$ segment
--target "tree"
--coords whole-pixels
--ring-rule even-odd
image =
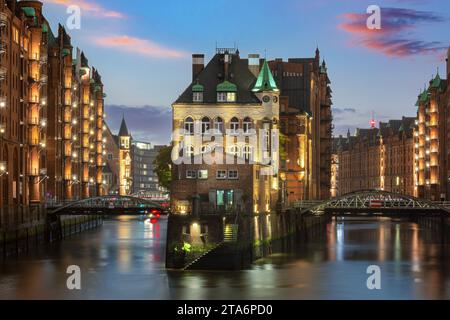
[[[165,146],[159,150],[159,152],[154,161],[155,169],[159,182],[160,186],[164,187],[169,190],[172,179],[171,166],[172,161],[171,156],[172,150],[172,146]]]

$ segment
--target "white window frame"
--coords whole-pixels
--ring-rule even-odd
[[[239,175],[238,170],[228,170],[228,174],[227,172],[228,178],[230,180],[237,180],[239,179]],[[231,176],[231,173],[236,173],[236,176],[234,177]]]
[[[188,135],[193,135],[195,131],[195,122],[193,118],[189,117],[187,118],[186,118],[184,122],[184,126],[185,134]],[[192,120],[192,122],[188,121],[188,119]]]
[[[216,173],[216,179],[221,180],[226,180],[227,178],[227,171],[225,170],[217,170]],[[224,176],[222,177],[219,176],[219,173],[224,173]]]
[[[237,134],[239,129],[239,119],[238,119],[235,117],[233,117],[230,121],[230,128],[231,134]],[[237,119],[237,122],[234,122],[232,121],[234,118]]]
[[[203,92],[193,92],[193,102],[203,102]]]
[[[227,102],[227,93],[225,92],[217,92],[217,102]]]
[[[218,133],[223,134],[224,132],[224,122],[223,118],[219,117],[217,117],[214,121],[214,129],[215,133]],[[222,121],[217,121],[220,119]]]
[[[197,174],[197,178],[201,180],[205,180],[208,179],[208,170],[206,169],[201,169],[203,170],[198,170]]]
[[[186,170],[186,179],[197,179],[197,172],[194,170]]]

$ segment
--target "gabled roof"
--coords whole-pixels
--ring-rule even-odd
[[[267,61],[268,60],[265,60],[254,87],[253,87],[252,91],[255,92],[270,91],[274,91],[278,92],[279,90],[273,77],[272,73],[269,68]]]
[[[236,103],[260,103],[260,100],[256,97],[252,91],[253,85],[257,79],[255,77],[248,68],[248,59],[241,59],[238,54],[230,54],[231,58],[231,62],[229,66],[228,75],[229,73],[228,79],[225,79],[224,65],[223,58],[223,54],[218,53],[214,56],[200,73],[196,76],[197,80],[192,82],[179,97],[174,103],[193,103],[192,93],[196,88],[197,82],[203,86],[203,103],[217,103],[217,86],[226,80],[236,86]]]

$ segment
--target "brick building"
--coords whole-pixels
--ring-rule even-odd
[[[173,129],[183,131],[173,136],[174,151],[173,180],[171,188],[171,201],[174,212],[195,214],[217,212],[269,212],[275,210],[279,200],[278,171],[271,171],[278,163],[279,157],[270,135],[273,129],[278,129],[279,119],[279,92],[267,62],[254,55],[247,59],[241,58],[238,49],[217,49],[216,54],[205,67],[204,62],[204,55],[193,55],[193,81],[173,105]],[[223,158],[223,164],[209,164],[202,162],[202,156]],[[261,134],[259,129],[265,129],[267,134]],[[177,162],[182,159],[187,160],[182,163]],[[262,161],[269,158],[269,162]]]
[[[278,59],[269,62],[272,73],[280,91],[280,130],[286,137],[286,150],[288,157],[282,164],[281,176],[286,185],[286,202],[290,203],[297,200],[310,199],[326,199],[330,198],[331,138],[332,133],[331,96],[331,90],[325,61],[320,62],[320,53],[317,48],[314,58],[291,58],[286,61]]]
[[[415,181],[417,189],[415,194],[419,197],[433,200],[450,199],[450,153],[449,149],[450,143],[450,87],[448,81],[450,78],[450,47],[447,58],[447,80],[441,78],[438,72],[430,81],[428,86],[419,96],[416,104],[417,108],[417,121],[415,137]]]
[[[391,120],[387,122],[380,122],[379,128],[363,129],[357,129],[355,135],[350,135],[349,131],[346,137],[341,136],[333,140],[333,158],[332,169],[334,174],[330,176],[337,196],[360,190],[382,190],[409,195],[414,195],[414,130],[415,118],[409,117],[404,117],[400,120]]]
[[[72,48],[69,37],[60,25],[55,37],[42,11],[43,2],[33,1],[0,0],[0,194],[0,228],[22,225],[40,222],[44,216],[44,203],[49,200],[70,200],[102,193],[103,143],[103,88],[100,76],[96,70],[88,67],[87,60],[81,52],[72,58]]]

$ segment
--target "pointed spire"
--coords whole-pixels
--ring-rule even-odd
[[[264,60],[264,63],[258,77],[254,87],[252,91],[255,92],[269,91],[273,91],[278,92],[279,90],[274,79],[267,62],[267,60]]]
[[[316,59],[319,59],[320,57],[320,51],[318,45],[316,47],[315,55]]]
[[[123,116],[119,132],[119,136],[130,136],[126,123],[125,118],[123,113]]]

